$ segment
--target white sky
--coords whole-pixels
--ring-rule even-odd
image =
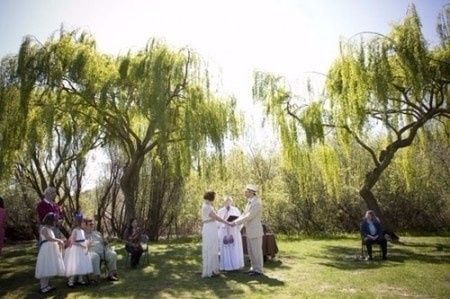
[[[151,37],[161,38],[175,47],[187,46],[195,50],[218,71],[214,73],[221,78],[223,91],[236,96],[241,107],[248,107],[251,103],[252,70],[259,69],[285,75],[292,80],[304,78],[307,71],[325,72],[337,54],[338,41],[342,37],[349,37],[360,31],[375,31],[386,34],[389,30],[389,25],[402,19],[410,2],[415,3],[423,24],[426,37],[434,44],[438,40],[435,31],[437,14],[447,1],[441,0],[303,0],[225,0],[221,1],[211,0],[133,0],[123,1],[101,0],[0,0],[0,56],[17,52],[23,36],[30,34],[44,41],[63,24],[68,29],[80,28],[94,34],[99,50],[112,54],[125,53],[130,49],[141,49]]]
[[[130,49],[141,49],[151,37],[161,38],[175,47],[190,47],[200,54],[211,66],[215,77],[219,77],[222,83],[221,91],[237,97],[239,110],[252,111],[246,114],[246,121],[251,126],[242,142],[244,146],[249,146],[249,140],[255,138],[260,144],[273,139],[271,128],[260,129],[261,118],[261,108],[253,104],[251,96],[252,73],[255,69],[268,71],[284,75],[292,82],[302,82],[310,70],[325,73],[336,55],[340,38],[347,38],[361,31],[372,31],[388,33],[391,24],[402,19],[410,2],[415,3],[422,22],[425,36],[433,45],[437,43],[436,25],[437,15],[448,0],[287,0],[151,0],[147,1],[139,0],[117,1],[107,0],[0,0],[0,57],[9,53],[17,53],[22,39],[27,34],[35,35],[39,40],[45,40],[63,24],[66,29],[80,28],[89,31],[96,39],[99,50],[112,54],[125,53]]]

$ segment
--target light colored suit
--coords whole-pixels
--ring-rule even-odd
[[[261,220],[262,216],[262,203],[260,199],[254,196],[248,200],[249,201],[243,213],[235,222],[237,224],[243,224],[246,230],[247,246],[251,264],[251,271],[262,273],[263,265],[262,239],[263,235],[263,229]]]
[[[86,239],[88,239],[91,243],[89,250],[94,272],[94,275],[101,275],[100,263],[101,265],[101,260],[105,260],[108,268],[109,272],[117,272],[117,253],[110,248],[106,247],[102,234],[95,230],[88,233],[87,231],[85,234]]]

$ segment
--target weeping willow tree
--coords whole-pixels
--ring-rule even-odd
[[[55,108],[58,96],[54,94],[48,94],[43,98],[39,92],[35,92],[33,96],[27,122],[26,134],[23,138],[24,146],[18,154],[15,164],[15,173],[16,181],[24,187],[33,189],[41,198],[47,185],[56,187],[60,196],[59,204],[68,203],[69,207],[66,211],[67,220],[71,224],[73,212],[80,211],[80,198],[82,187],[82,182],[85,171],[87,153],[102,144],[102,133],[97,124],[88,121],[85,117],[63,112]]]
[[[61,30],[58,35],[51,38],[43,45],[28,38],[23,42],[19,56],[19,61],[36,61],[34,65],[24,64],[18,66],[19,72],[37,74],[37,77],[25,78],[22,84],[38,89],[51,90],[61,94],[57,108],[67,112],[84,116],[91,122],[98,124],[104,130],[108,142],[118,145],[126,156],[126,162],[120,184],[125,200],[125,220],[135,217],[140,173],[145,157],[157,147],[162,147],[172,143],[181,143],[184,157],[170,162],[180,164],[180,167],[189,167],[191,161],[201,149],[210,144],[220,151],[227,133],[237,134],[237,123],[234,113],[234,101],[226,101],[210,93],[207,73],[197,55],[188,49],[175,50],[158,41],[151,40],[143,50],[114,57],[105,55],[97,51],[94,39],[89,34]],[[20,94],[27,98],[26,90]]]
[[[20,148],[22,144],[22,137],[24,134],[26,126],[26,119],[28,114],[27,107],[27,103],[23,101],[20,95],[28,92],[27,88],[21,88],[18,76],[16,76],[17,60],[17,56],[7,56],[2,59],[0,63],[0,170],[0,179],[7,178],[12,171],[12,166],[15,160],[17,152]]]
[[[308,144],[322,143],[325,139],[324,128],[335,128],[336,138],[344,149],[351,142],[357,142],[371,158],[372,168],[367,170],[360,187],[359,193],[369,208],[375,210],[385,224],[388,232],[396,239],[388,219],[384,219],[382,210],[372,191],[383,172],[390,164],[398,151],[411,145],[419,130],[430,122],[436,122],[450,129],[450,100],[449,96],[450,72],[450,46],[447,42],[435,49],[429,49],[421,32],[421,24],[414,6],[411,5],[403,22],[394,26],[388,36],[375,33],[365,32],[357,36],[376,36],[366,41],[354,42],[353,37],[349,42],[341,43],[340,54],[330,68],[327,75],[325,95],[314,102],[301,106],[295,104],[296,98],[280,77],[259,73],[255,74],[254,96],[265,105],[267,114],[273,118],[279,127],[281,140],[287,161],[294,164],[306,159],[299,159],[301,140],[299,136],[300,131],[305,133]],[[385,135],[385,143],[373,145],[373,135]],[[325,182],[336,186],[336,181],[324,176]],[[332,155],[326,154],[332,159]]]

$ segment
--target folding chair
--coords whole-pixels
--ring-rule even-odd
[[[149,265],[149,243],[147,242],[145,243],[141,243],[142,249],[143,247],[143,252],[140,260],[139,263],[140,264],[143,258],[145,260],[145,264],[148,265]],[[125,265],[127,266],[131,266],[131,254],[125,249]]]
[[[365,259],[368,255],[366,245],[364,238],[364,235],[362,231],[360,231],[361,243],[361,258]],[[381,259],[382,255],[381,244],[380,246],[379,244],[379,249],[378,249],[380,257]],[[372,246],[372,251],[374,250],[374,246]]]
[[[149,243],[147,242],[142,245],[143,249],[143,256],[140,258],[145,260],[146,265],[149,265]]]
[[[106,278],[108,276],[109,272],[109,268],[106,260],[102,258],[100,260],[100,268],[101,272],[103,272]]]
[[[141,256],[141,259],[144,258],[147,266],[148,264],[149,266],[149,238],[147,234],[142,234],[140,239],[142,248],[143,248],[143,256]]]

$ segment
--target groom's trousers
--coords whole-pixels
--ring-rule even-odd
[[[251,238],[246,237],[247,243],[247,247],[250,260],[251,264],[251,270],[256,272],[263,273],[263,262],[262,241],[262,235],[261,237]]]

